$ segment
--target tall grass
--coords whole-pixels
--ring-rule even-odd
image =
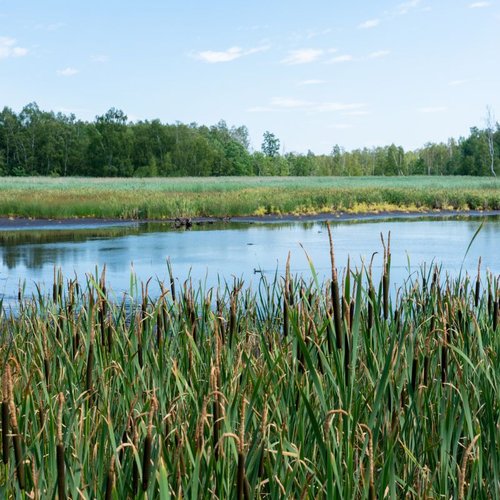
[[[482,178],[446,177],[337,178],[333,177],[305,178],[235,178],[116,179],[50,178],[2,178],[0,188],[0,215],[47,218],[94,217],[126,218],[130,219],[192,217],[212,216],[217,217],[274,214],[300,214],[341,211],[353,212],[391,210],[500,209],[500,181]]]
[[[131,289],[143,292],[118,304],[110,300],[104,275],[88,275],[83,284],[55,273],[53,294],[24,297],[21,290],[16,315],[3,311],[0,318],[2,393],[2,426],[3,460],[0,466],[0,497],[44,498],[57,496],[75,498],[234,498],[404,498],[497,498],[500,490],[500,383],[498,309],[500,288],[498,278],[486,273],[454,280],[435,268],[410,277],[399,293],[387,294],[382,280],[375,284],[368,269],[336,270],[332,246],[333,282],[305,281],[289,273],[268,283],[264,276],[255,291],[238,282],[208,290],[172,280],[161,284],[162,295],[154,299],[132,276]],[[390,271],[390,246],[386,240],[384,275]],[[331,294],[336,280],[338,292]]]

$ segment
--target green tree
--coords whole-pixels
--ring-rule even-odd
[[[130,157],[132,142],[132,134],[130,129],[127,125],[127,117],[123,111],[111,107],[103,116],[97,116],[91,135],[88,151],[91,169],[91,175],[117,176],[122,176],[127,177],[132,175],[133,169]]]
[[[279,156],[280,140],[272,132],[266,131],[263,135],[263,141],[261,147],[261,149],[265,156],[272,158]]]

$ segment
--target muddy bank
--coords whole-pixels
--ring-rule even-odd
[[[489,216],[500,216],[500,210],[478,211],[438,210],[434,211],[411,212],[399,211],[388,211],[373,213],[331,213],[296,215],[291,214],[277,215],[272,214],[259,216],[209,217],[201,217],[166,219],[144,219],[136,220],[88,218],[54,219],[41,219],[14,217],[0,217],[0,230],[23,230],[36,229],[40,230],[71,229],[83,229],[107,227],[137,225],[142,223],[155,222],[170,223],[175,228],[188,228],[195,224],[198,225],[220,223],[268,223],[301,222],[347,221],[360,220],[409,219],[436,217],[451,217],[462,216],[466,217]]]

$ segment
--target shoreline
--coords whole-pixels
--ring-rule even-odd
[[[357,213],[339,212],[312,214],[283,214],[278,215],[274,214],[242,216],[212,217],[191,217],[160,219],[126,219],[104,218],[73,218],[53,219],[13,217],[0,217],[0,231],[19,230],[27,230],[80,229],[120,226],[149,223],[162,223],[171,224],[174,228],[189,227],[193,225],[199,225],[221,223],[227,224],[234,223],[263,224],[270,223],[277,223],[343,221],[397,219],[414,219],[426,217],[461,217],[500,216],[500,210],[431,210],[414,212],[403,210],[397,211],[363,212]]]

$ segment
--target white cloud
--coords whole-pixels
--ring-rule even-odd
[[[284,111],[301,111],[309,113],[340,112],[346,112],[350,111],[354,113],[356,110],[360,111],[367,106],[363,103],[322,102],[307,101],[286,97],[276,97],[271,100],[270,105],[266,106],[257,106],[247,109],[248,112],[261,112]]]
[[[355,110],[353,111],[349,111],[342,113],[343,115],[348,116],[365,116],[371,114],[369,111],[365,110]]]
[[[401,15],[405,15],[406,14],[417,7],[418,7],[421,2],[421,0],[412,0],[405,2],[398,5],[397,9],[397,13]]]
[[[390,54],[390,51],[388,50],[378,50],[380,51],[375,51],[370,53],[368,56],[369,59],[377,59],[385,57]]]
[[[340,123],[335,123],[337,124],[333,124],[329,125],[329,128],[337,129],[340,130],[353,128],[353,126],[352,124]]]
[[[302,108],[307,107],[311,105],[311,103],[307,101],[292,98],[288,98],[276,97],[271,100],[271,105],[280,108],[286,108],[290,109],[297,108]]]
[[[6,37],[0,37],[0,59],[6,59],[12,57],[21,57],[27,55],[28,49],[18,46],[16,40],[12,38]]]
[[[315,111],[324,112],[332,112],[352,110],[362,108],[366,106],[364,103],[350,103],[328,102],[323,102],[325,103],[320,103],[315,106]]]
[[[470,3],[468,7],[473,9],[478,8],[483,8],[491,6],[491,2],[487,1],[480,1],[476,2]]]
[[[213,63],[228,62],[239,58],[243,56],[243,50],[239,47],[232,47],[224,51],[202,51],[197,54],[197,57],[201,60],[207,63]]]
[[[418,109],[419,112],[428,114],[433,113],[438,113],[446,111],[448,109],[444,106],[431,106],[427,107],[423,107]]]
[[[230,48],[224,51],[210,51],[212,50],[198,52],[195,56],[198,59],[204,62],[213,64],[214,63],[218,63],[229,62],[240,58],[245,56],[268,50],[271,46],[266,45],[245,50],[240,47],[236,46]]]
[[[465,79],[456,79],[458,80],[453,80],[448,83],[449,86],[459,86],[469,82],[471,80]]]
[[[268,51],[271,47],[270,45],[262,45],[264,46],[260,46],[253,48],[249,49],[243,53],[245,54],[243,55],[249,55],[262,52]]]
[[[253,106],[255,107],[251,107],[246,110],[247,112],[256,113],[265,112],[269,112],[274,111],[272,108],[264,106]]]
[[[358,25],[358,28],[362,29],[366,29],[373,28],[379,25],[380,23],[380,19],[370,19]]]
[[[71,67],[67,67],[63,69],[57,71],[58,76],[69,77],[76,75],[79,71],[78,69]]]
[[[323,55],[324,51],[321,49],[299,49],[297,50],[289,51],[288,56],[280,62],[289,65],[304,64],[311,63],[317,60]]]
[[[334,64],[346,62],[349,62],[353,60],[353,56],[351,55],[346,54],[344,55],[340,55],[329,60],[328,63]]]
[[[299,86],[318,85],[326,83],[326,81],[325,80],[315,79],[307,79],[309,80],[304,80],[298,83]]]
[[[91,56],[91,60],[94,62],[100,63],[104,63],[109,61],[109,56],[105,54],[97,54]]]
[[[240,26],[237,28],[237,31],[258,31],[262,30],[267,29],[271,26],[267,25],[251,25],[249,26]]]
[[[56,23],[44,24],[43,23],[35,25],[35,29],[40,30],[51,31],[55,31],[60,29],[66,26],[66,23],[60,22],[54,22]]]
[[[313,31],[308,31],[305,37],[307,38],[305,39],[311,39],[320,36],[324,36],[330,34],[332,31],[331,27],[326,29],[318,31],[312,30]]]

